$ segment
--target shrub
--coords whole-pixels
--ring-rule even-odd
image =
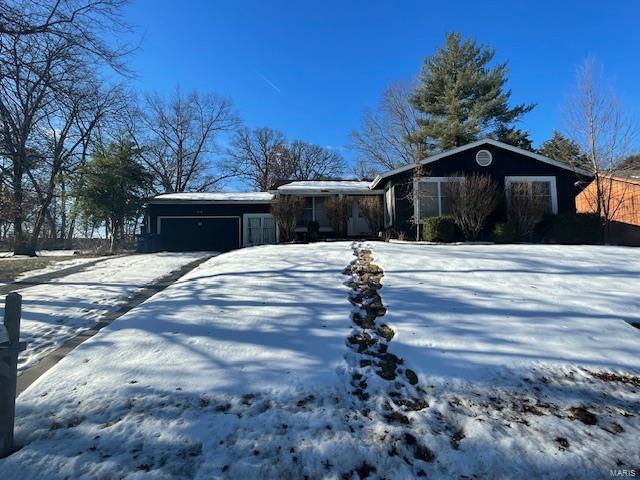
[[[290,242],[295,240],[295,233],[296,223],[303,210],[304,204],[304,198],[297,196],[279,196],[271,203],[271,212],[278,226],[281,242]]]
[[[438,217],[432,217],[427,219],[424,223],[422,229],[423,239],[427,241],[449,243],[455,241],[456,227],[455,222],[453,218],[449,216],[440,216]]]
[[[517,231],[513,224],[509,223],[497,223],[494,227],[493,233],[494,241],[501,244],[512,243],[516,241],[517,237]]]
[[[464,236],[465,240],[476,240],[485,226],[487,219],[495,209],[501,197],[500,185],[487,175],[475,173],[464,177],[462,181],[453,179],[445,184],[451,215]]]
[[[543,188],[535,184],[519,183],[515,183],[510,186],[508,193],[509,204],[508,207],[508,220],[516,229],[519,236],[527,240],[531,240],[538,224],[543,220],[549,209],[549,205],[545,200]]]
[[[348,197],[343,197],[336,196],[332,197],[329,197],[325,202],[326,213],[328,218],[329,223],[338,238],[342,238],[346,236],[348,219],[351,215],[352,199]]]
[[[358,200],[358,206],[368,225],[371,233],[375,234],[381,230],[383,221],[383,207],[381,199],[376,194],[371,196],[365,196]]]
[[[380,237],[384,242],[389,242],[390,239],[394,238],[395,234],[394,230],[390,228],[387,228],[381,232]]]
[[[308,241],[311,242],[317,242],[319,239],[320,224],[316,221],[310,221],[307,225]]]
[[[569,213],[555,216],[552,220],[547,239],[556,243],[571,244],[593,244],[602,243],[603,239],[603,227],[601,218],[596,213]]]

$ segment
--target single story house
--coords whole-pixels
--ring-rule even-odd
[[[148,202],[144,224],[147,242],[146,250],[208,250],[225,251],[246,246],[277,242],[278,233],[269,205],[277,196],[292,195],[304,197],[305,205],[296,229],[301,234],[305,234],[309,220],[318,221],[321,233],[329,235],[333,232],[324,206],[328,197],[339,195],[357,199],[363,196],[378,196],[383,206],[385,228],[415,239],[420,226],[428,217],[448,214],[445,183],[475,172],[490,175],[507,193],[513,185],[542,187],[534,190],[543,194],[550,214],[575,212],[575,197],[581,191],[580,182],[590,178],[589,173],[553,159],[490,139],[485,139],[428,157],[417,164],[412,164],[378,175],[372,182],[339,180],[331,181],[296,181],[283,183],[266,192],[212,193],[175,193],[159,195]],[[371,231],[355,200],[347,224],[347,236],[371,236],[379,233]],[[506,197],[497,210],[506,212]]]
[[[629,171],[625,172],[619,172],[613,175],[600,175],[600,179],[604,200],[608,205],[609,216],[611,221],[609,236],[609,240],[622,244],[640,246],[640,171]],[[595,178],[576,198],[576,210],[581,213],[597,213],[598,196]]]

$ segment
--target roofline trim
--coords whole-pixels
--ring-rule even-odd
[[[591,172],[550,158],[537,153],[533,152],[498,141],[489,138],[486,138],[436,154],[419,161],[420,165],[428,164],[446,157],[452,155],[486,144],[488,144],[514,152],[560,168],[566,169],[585,176],[594,176]],[[416,168],[416,164],[409,164],[379,175],[374,179],[371,185],[372,189],[376,187],[382,179]]]

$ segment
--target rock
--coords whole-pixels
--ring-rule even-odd
[[[394,337],[395,333],[395,332],[392,328],[385,324],[379,326],[376,330],[377,333],[386,340],[389,341]]]
[[[411,385],[416,385],[418,382],[418,378],[416,374],[413,370],[409,369],[406,369],[405,374],[405,375],[407,379]]]

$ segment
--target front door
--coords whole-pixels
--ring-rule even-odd
[[[276,232],[275,223],[272,215],[268,214],[246,214],[243,216],[244,224],[244,237],[243,246],[251,246],[267,244],[272,244],[276,242]]]

